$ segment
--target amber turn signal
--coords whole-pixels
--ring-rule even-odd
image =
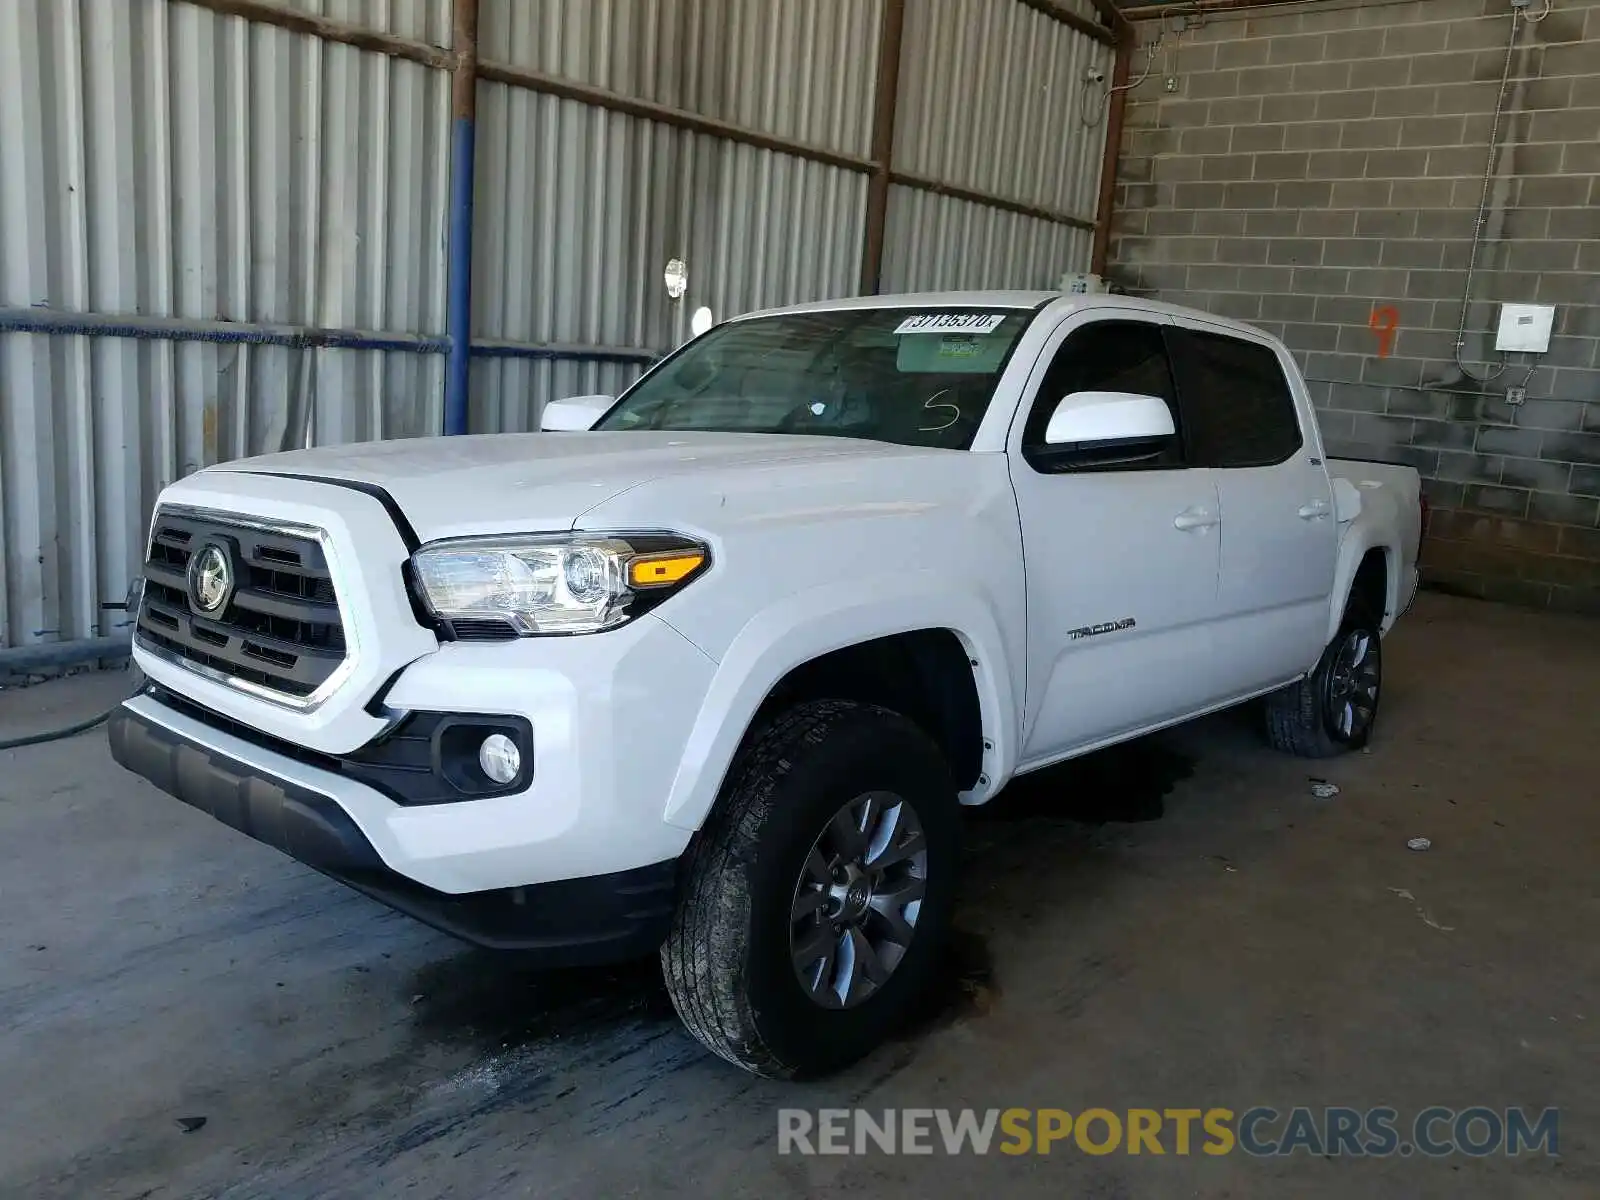
[[[681,582],[700,567],[705,561],[705,553],[698,551],[681,552],[639,557],[630,560],[628,567],[629,586],[646,589],[669,586]]]

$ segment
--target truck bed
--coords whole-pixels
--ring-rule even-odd
[[[1368,522],[1399,529],[1403,560],[1398,564],[1400,581],[1399,602],[1390,622],[1409,605],[1417,586],[1417,566],[1425,516],[1420,476],[1416,469],[1405,465],[1358,459],[1328,458],[1327,465],[1337,493],[1346,492],[1346,496],[1338,496],[1338,510],[1342,528],[1341,539],[1349,537],[1354,529]],[[1340,486],[1341,482],[1353,489],[1357,500],[1354,513],[1349,512],[1349,492]]]

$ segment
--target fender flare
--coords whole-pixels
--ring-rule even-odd
[[[988,601],[976,593],[954,589],[946,573],[919,571],[882,579],[853,582],[847,597],[836,582],[818,586],[786,598],[757,614],[742,628],[721,659],[688,738],[666,802],[663,820],[682,829],[698,829],[710,810],[754,716],[774,687],[793,669],[824,654],[877,638],[925,629],[948,628],[962,641],[974,666],[984,737],[991,747],[984,754],[985,783],[963,795],[964,800],[981,803],[999,789],[1014,767],[1019,746],[1015,682],[998,622]]]
[[[1340,545],[1332,593],[1329,620],[1325,643],[1330,643],[1338,634],[1360,566],[1370,552],[1378,551],[1384,556],[1386,571],[1385,611],[1380,622],[1387,629],[1390,616],[1396,612],[1399,583],[1396,564],[1400,559],[1400,548],[1374,536],[1374,531],[1353,528]]]

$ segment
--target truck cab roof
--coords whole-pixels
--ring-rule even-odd
[[[808,302],[745,313],[728,319],[736,321],[788,314],[893,308],[953,309],[958,308],[1033,310],[1051,306],[1057,313],[1096,308],[1113,308],[1125,312],[1130,310],[1165,316],[1178,316],[1203,320],[1222,326],[1248,331],[1255,337],[1263,336],[1262,331],[1247,323],[1227,318],[1202,310],[1124,294],[1103,293],[1089,294],[1066,293],[1059,290],[971,290],[869,295]]]

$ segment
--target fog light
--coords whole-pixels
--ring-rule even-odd
[[[510,784],[519,774],[521,763],[520,752],[512,739],[502,733],[493,733],[483,740],[478,753],[478,762],[485,775],[497,785]]]

